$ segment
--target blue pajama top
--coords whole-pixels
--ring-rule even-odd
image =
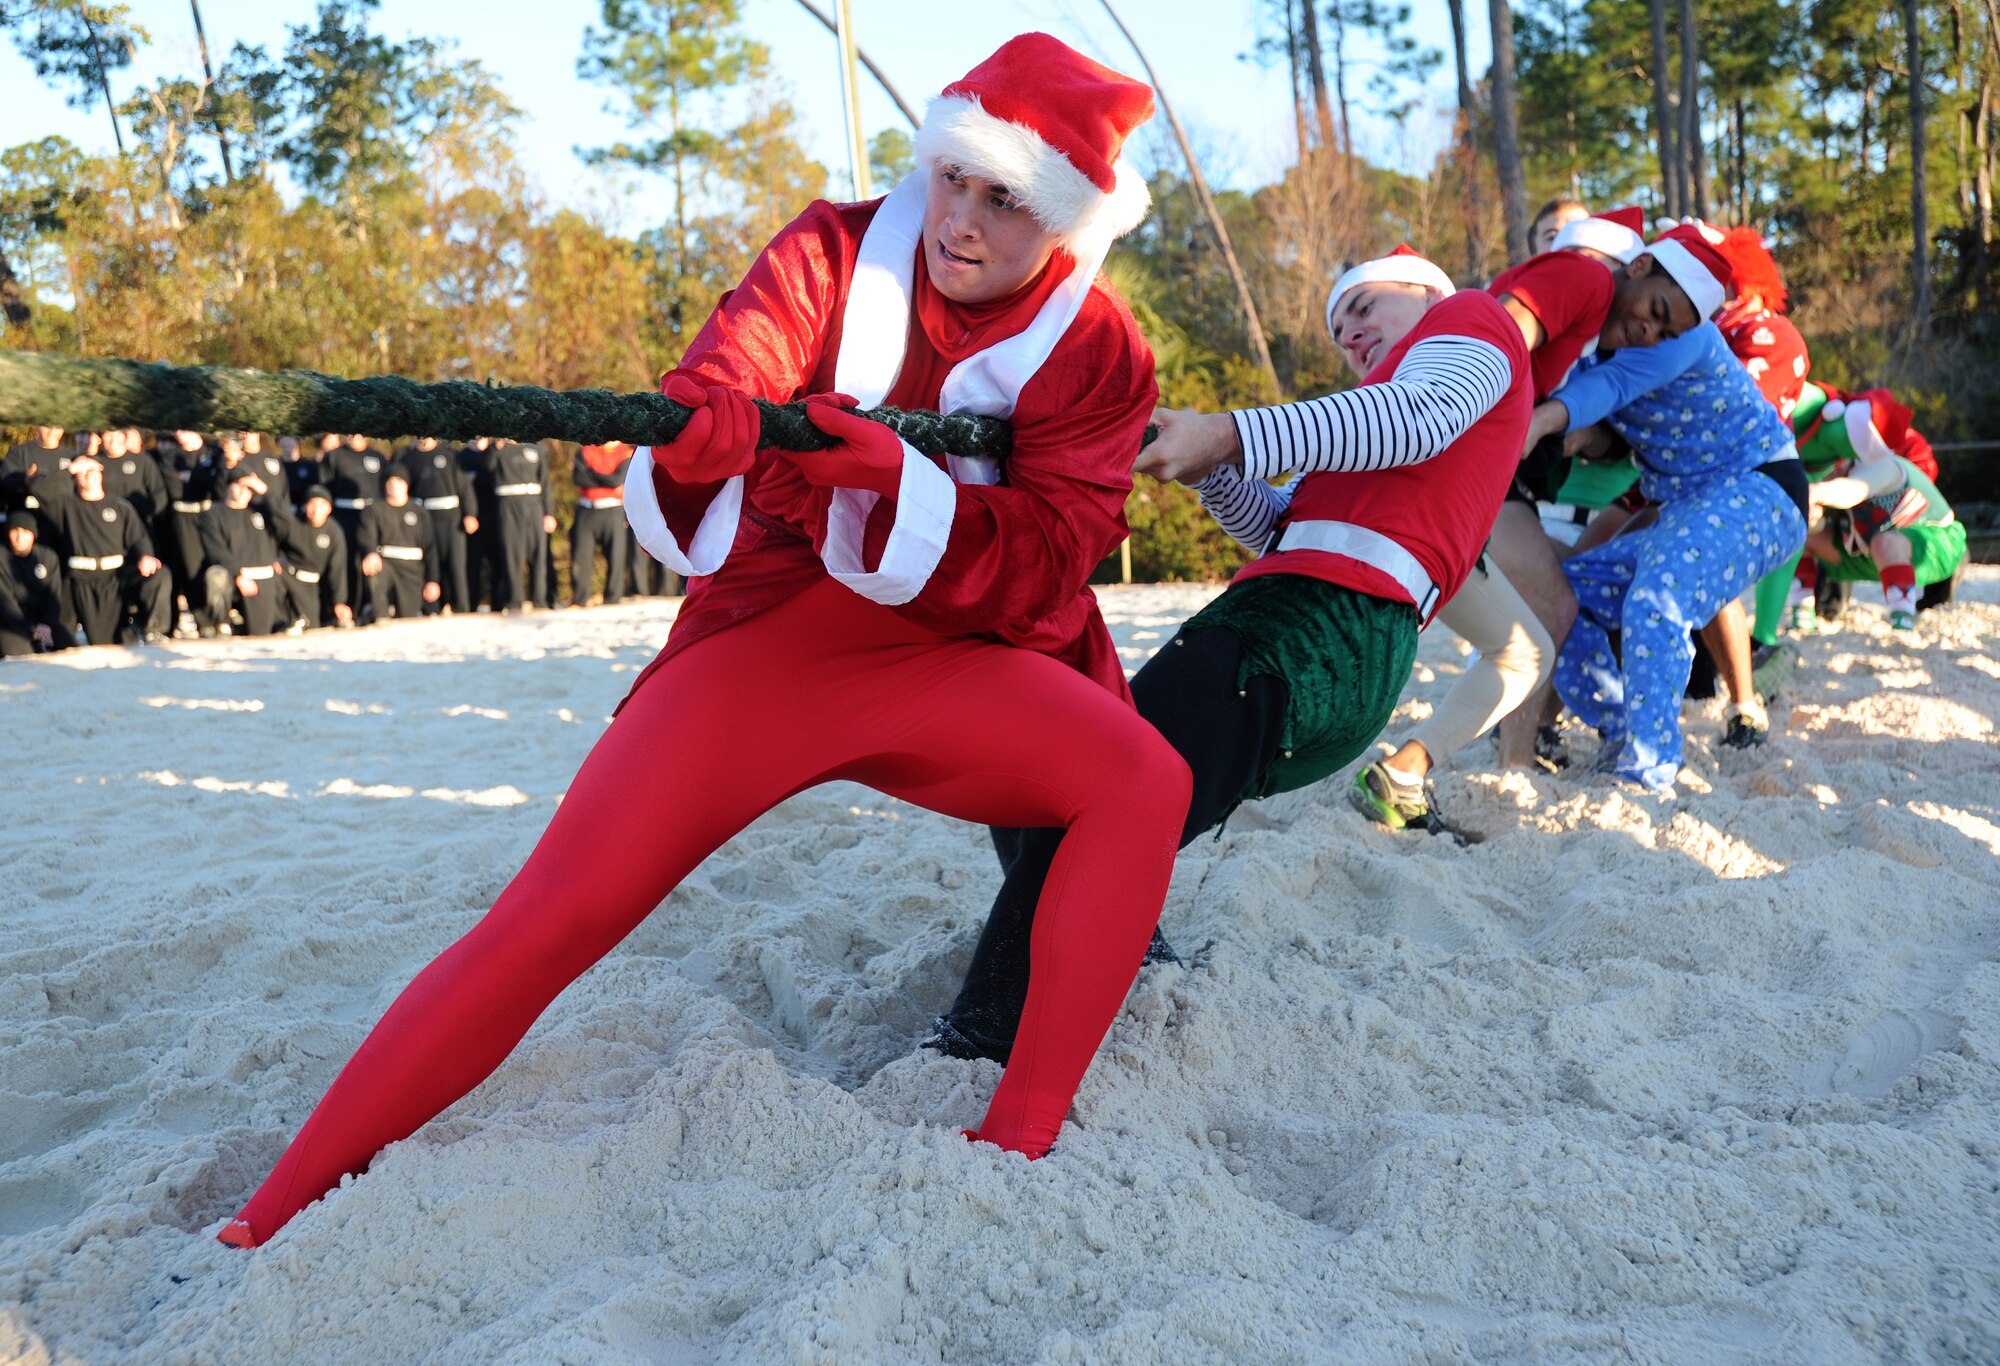
[[[1795,453],[1792,432],[1711,321],[1678,337],[1648,348],[1626,348],[1608,357],[1586,356],[1552,397],[1565,403],[1572,431],[1605,419],[1631,446],[1641,471],[1640,492],[1651,501],[1666,502],[1701,494],[1719,482]]]

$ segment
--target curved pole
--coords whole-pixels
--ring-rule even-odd
[[[1101,0],[1104,9],[1132,47],[1146,73],[1186,162],[1195,196],[1219,244],[1239,299],[1254,360],[1270,380],[1275,392],[1282,391],[1248,284],[1233,249],[1226,226],[1215,204],[1184,131],[1149,61],[1135,39],[1108,0]]]
[[[857,47],[855,54],[909,123],[914,130],[920,127],[920,120],[896,90],[882,71],[866,53]],[[837,40],[840,36],[838,26],[834,19],[810,0],[799,0],[800,4],[820,22]]]

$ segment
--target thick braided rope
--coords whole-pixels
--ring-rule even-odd
[[[354,433],[381,438],[425,435],[458,442],[484,435],[530,441],[558,439],[596,445],[616,440],[636,446],[663,444],[681,432],[690,411],[656,393],[619,394],[604,390],[559,391],[458,381],[425,384],[394,376],[349,380],[303,371],[268,372],[220,367],[183,367],[109,359],[84,359],[0,350],[0,427],[44,425],[79,431],[131,426],[162,430],[252,430],[279,434]],[[1011,430],[1003,419],[879,408],[861,414],[886,425],[923,454],[1005,459],[1011,445]],[[798,451],[822,450],[836,444],[805,418],[804,405],[758,402],[763,421],[759,445]]]

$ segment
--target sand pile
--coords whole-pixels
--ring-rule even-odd
[[[983,832],[845,785],[794,798],[722,851],[556,1005],[492,1081],[251,1255],[212,1241],[406,979],[476,919],[524,856],[616,701],[665,631],[663,605],[55,658],[0,667],[9,752],[0,946],[0,1363],[264,1360],[352,1361],[1582,1359],[1797,1361],[2000,1358],[2000,619],[1991,572],[1912,640],[1891,639],[1875,606],[1806,645],[1763,752],[1718,751],[1719,722],[1691,706],[1690,776],[1672,805],[1566,779],[1483,773],[1491,748],[1469,749],[1441,796],[1465,843],[1368,827],[1332,784],[1245,810],[1182,857],[1163,925],[1190,967],[1147,969],[1091,1073],[1057,1154],[1036,1165],[956,1137],[982,1110],[998,1069],[910,1052],[954,988],[997,878]],[[1106,591],[1107,612],[1134,668],[1207,593],[1154,588]],[[1403,713],[1424,709],[1463,667],[1458,641],[1429,635]]]

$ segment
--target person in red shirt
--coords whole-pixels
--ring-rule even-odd
[[[633,454],[625,503],[643,546],[695,581],[662,654],[640,677],[572,783],[544,839],[486,917],[415,979],[372,1032],[222,1241],[254,1246],[388,1144],[411,1133],[497,1068],[554,996],[622,940],[708,854],[784,798],[826,780],[854,780],[941,813],[994,825],[1064,827],[1069,841],[1045,896],[1019,1047],[973,1137],[1038,1158],[1052,1146],[1078,1083],[1133,982],[1163,901],[1190,790],[1187,766],[1135,711],[1086,577],[1122,539],[1131,465],[1156,398],[1151,357],[1129,313],[1098,272],[1112,241],[1144,218],[1148,193],[1119,149],[1152,109],[1152,91],[1039,33],[1012,39],[934,102],[915,142],[918,169],[881,201],[813,205],[772,241],[663,382],[665,392],[694,411],[677,440]],[[1003,468],[954,459],[950,472],[848,408],[856,401],[1011,418],[1014,446]],[[838,444],[811,454],[760,448],[756,399],[808,399],[811,419]]]
[[[1469,578],[1518,460],[1532,399],[1527,350],[1518,329],[1495,299],[1476,291],[1456,293],[1439,268],[1406,249],[1348,271],[1329,297],[1329,327],[1363,382],[1352,389],[1302,403],[1216,415],[1167,411],[1154,414],[1160,437],[1140,455],[1141,471],[1196,486],[1204,504],[1230,534],[1259,555],[1138,672],[1131,686],[1141,714],[1167,737],[1193,773],[1193,795],[1180,841],[1185,845],[1242,803],[1317,782],[1351,762],[1383,730],[1409,676],[1420,630]],[[1033,1012],[1032,946],[1046,902],[1040,889],[1071,850],[1073,832],[1030,828],[1012,842],[1003,883],[959,994],[925,1046],[956,1056],[1016,1057]],[[1284,472],[1298,475],[1280,488],[1265,481]]]

